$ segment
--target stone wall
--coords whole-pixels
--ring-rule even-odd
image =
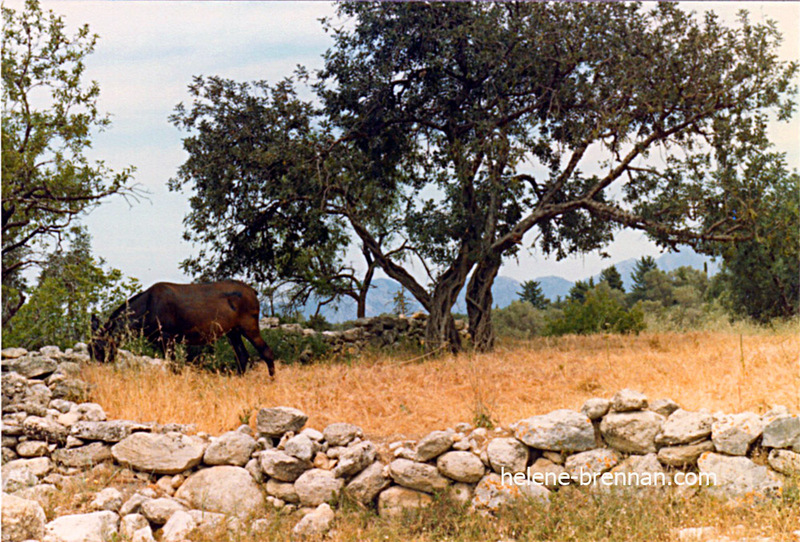
[[[369,440],[356,424],[336,423],[320,429],[306,427],[307,416],[295,408],[279,406],[260,409],[253,428],[247,426],[216,436],[197,433],[194,427],[108,419],[101,405],[85,402],[88,386],[75,377],[79,363],[89,362],[84,352],[48,347],[32,354],[17,348],[2,351],[2,541],[154,540],[154,532],[165,542],[184,540],[193,529],[224,529],[257,532],[265,527],[270,507],[297,511],[296,536],[326,532],[336,512],[329,506],[343,493],[387,518],[432,502],[432,493],[443,492],[477,510],[490,513],[518,498],[533,498],[548,503],[551,493],[566,484],[586,486],[587,491],[640,491],[645,486],[684,492],[709,491],[726,498],[770,498],[779,494],[788,476],[800,476],[800,417],[778,407],[763,415],[752,413],[729,414],[685,411],[671,400],[651,400],[636,391],[622,390],[611,398],[589,398],[580,411],[562,410],[532,416],[503,429],[476,428],[467,423],[431,432],[417,441],[379,442]],[[137,491],[108,487],[95,494],[91,512],[58,517],[47,523],[41,503],[68,478],[108,461],[150,485]],[[714,476],[715,485],[699,490],[698,483],[677,485],[686,472]]]
[[[261,329],[277,329],[289,334],[299,334],[318,337],[330,345],[333,353],[357,353],[366,347],[379,348],[391,347],[406,344],[418,345],[422,343],[427,319],[427,314],[420,312],[407,317],[389,315],[358,319],[352,322],[352,327],[345,330],[329,331],[320,332],[309,328],[304,328],[299,324],[280,324],[278,318],[274,317],[261,319],[260,324]],[[466,320],[456,319],[456,326],[463,338],[467,338],[468,328]]]

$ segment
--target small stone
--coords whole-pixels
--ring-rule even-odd
[[[355,438],[363,438],[363,432],[361,428],[352,424],[346,423],[335,423],[326,427],[323,431],[324,440],[331,446],[346,446],[352,442]]]
[[[789,450],[777,449],[770,450],[768,457],[768,463],[773,470],[790,477],[795,476],[800,476],[800,454]]]
[[[320,469],[311,469],[302,474],[295,482],[294,486],[300,501],[303,506],[317,506],[325,502],[329,502],[337,497],[344,486],[344,482],[340,478],[336,478],[332,472]]]
[[[461,451],[448,452],[438,457],[437,462],[437,467],[442,474],[451,479],[459,482],[472,483],[478,482],[483,476],[485,472],[484,466],[480,459],[471,452]]]
[[[724,416],[712,424],[712,440],[717,451],[730,455],[745,455],[749,447],[761,434],[764,428],[764,423],[761,417],[751,412]]]
[[[369,465],[375,461],[377,453],[373,444],[368,441],[362,441],[357,444],[349,446],[345,451],[340,454],[337,466],[333,470],[334,476],[342,478],[348,478],[357,474]]]
[[[396,483],[405,487],[429,493],[446,488],[449,482],[446,478],[442,476],[434,466],[405,459],[396,459],[389,464],[389,474]]]
[[[166,523],[175,512],[187,510],[184,506],[172,498],[163,497],[144,501],[140,506],[140,513],[144,516],[151,522],[158,525],[162,525]]]
[[[715,420],[714,416],[707,412],[692,412],[679,409],[670,415],[662,425],[660,434],[656,438],[656,444],[660,446],[674,446],[684,444],[689,444],[710,437],[712,429],[712,425]]]
[[[529,448],[512,436],[507,438],[497,438],[490,441],[486,450],[490,466],[496,473],[509,472],[513,473],[524,471],[527,465],[529,457]]]
[[[587,416],[592,421],[602,418],[609,410],[611,402],[609,400],[601,398],[591,398],[586,401],[581,409],[581,413]]]
[[[49,454],[48,444],[43,441],[37,441],[29,440],[18,443],[16,447],[16,451],[19,456],[25,458],[38,457],[45,456]]]
[[[76,514],[63,516],[56,518],[45,526],[45,540],[55,540],[59,542],[105,542],[118,538],[119,517],[115,513],[108,511],[101,511],[85,514]]]
[[[626,388],[616,393],[611,400],[610,409],[616,412],[626,412],[642,410],[646,409],[648,406],[648,401],[645,395],[638,391]]]
[[[546,415],[536,416],[518,422],[514,437],[531,447],[546,450],[573,452],[589,450],[595,447],[594,429],[590,420],[585,415],[569,410],[562,409],[554,411]]]
[[[526,478],[530,478],[533,482],[544,486],[549,489],[554,489],[570,483],[571,477],[564,467],[545,458],[541,457],[534,462],[526,472]]]
[[[408,488],[397,486],[392,486],[382,491],[378,498],[378,509],[380,517],[385,519],[389,519],[401,517],[404,513],[428,506],[433,502],[432,497],[426,493]]]
[[[304,537],[318,537],[327,533],[334,518],[334,513],[330,506],[326,503],[322,503],[313,511],[305,515],[295,526],[292,531],[295,536]]]
[[[40,539],[44,536],[46,519],[44,510],[39,503],[9,494],[2,494],[2,541],[21,541],[31,539]]]
[[[684,468],[695,465],[698,459],[703,453],[714,451],[714,445],[709,439],[696,444],[679,446],[664,447],[659,450],[657,456],[659,461],[666,465],[679,468]]]
[[[293,483],[281,482],[274,479],[267,480],[267,482],[265,487],[267,494],[282,501],[294,504],[300,503],[300,499]]]
[[[649,410],[657,413],[667,418],[674,412],[680,408],[680,407],[676,402],[671,399],[659,399],[651,402],[649,406]]]
[[[198,465],[202,460],[206,446],[204,442],[195,437],[191,437],[178,433],[173,432],[164,434],[142,433],[133,433],[112,447],[111,451],[115,460],[122,465],[131,467],[136,470],[158,474],[177,474]]]
[[[495,473],[488,473],[476,486],[472,500],[472,506],[495,512],[504,506],[508,505],[519,499],[525,498],[539,500],[545,504],[549,504],[549,491],[542,485],[526,482],[518,485],[510,481],[506,484],[503,478]]]
[[[284,452],[303,461],[312,461],[314,458],[318,447],[317,443],[305,434],[301,433],[290,438],[286,443],[284,447]]]
[[[273,437],[280,437],[284,434],[290,431],[295,432],[299,432],[305,424],[308,418],[306,414],[297,409],[289,407],[260,408],[257,417],[257,433]]]
[[[118,489],[111,487],[101,490],[96,496],[89,506],[94,510],[105,510],[115,512],[119,511],[123,503],[123,498],[121,493]]]
[[[604,448],[587,451],[572,455],[566,459],[565,468],[575,482],[585,485],[596,479],[598,475],[610,470],[618,464],[620,460],[619,455],[613,450]]]
[[[253,437],[238,431],[231,431],[221,435],[211,442],[205,451],[203,458],[204,463],[211,466],[220,465],[244,466],[249,460],[251,455],[256,447],[256,442]]]
[[[425,462],[435,458],[450,449],[454,442],[453,433],[446,431],[433,431],[420,440],[416,446],[415,459],[421,462]]]
[[[311,468],[311,463],[291,456],[279,450],[264,450],[260,456],[260,463],[263,472],[269,476],[278,480],[286,482],[294,482],[302,473]]]
[[[187,539],[188,534],[196,528],[197,524],[191,515],[188,511],[176,511],[163,526],[161,540],[163,542],[181,542]]]
[[[624,453],[633,454],[644,454],[656,452],[655,438],[661,429],[662,424],[664,420],[662,416],[651,411],[632,411],[630,412],[612,412],[605,416],[600,425],[600,431],[605,442],[611,447]]]
[[[150,528],[148,520],[140,514],[134,513],[122,516],[120,524],[119,533],[123,539],[131,539],[136,531],[145,528]]]
[[[376,461],[362,471],[346,486],[346,490],[349,495],[357,501],[366,505],[372,503],[380,492],[390,485],[392,479],[384,473],[385,464]]]
[[[777,416],[766,424],[763,430],[762,446],[773,448],[791,448],[796,452],[800,452],[800,416],[784,414]]]
[[[53,460],[64,466],[71,467],[88,467],[112,459],[111,447],[101,442],[93,442],[88,445],[70,448],[58,449],[52,455]]]

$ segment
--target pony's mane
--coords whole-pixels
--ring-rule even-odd
[[[128,308],[131,304],[146,292],[142,291],[129,298],[113,311],[108,318],[106,323],[103,327],[104,332],[112,331],[116,326],[120,317]]]

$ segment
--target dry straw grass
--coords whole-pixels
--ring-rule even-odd
[[[110,417],[145,421],[195,423],[199,430],[217,434],[234,428],[262,407],[283,405],[297,407],[309,415],[308,426],[321,429],[331,422],[345,421],[359,424],[370,437],[418,436],[430,430],[450,427],[461,421],[473,422],[481,414],[488,415],[495,424],[507,425],[521,419],[558,408],[579,409],[587,397],[608,396],[625,387],[637,389],[654,398],[670,397],[687,409],[763,412],[780,403],[797,412],[800,408],[800,343],[795,329],[778,333],[644,333],[638,336],[599,336],[543,339],[505,345],[490,354],[464,354],[411,362],[395,356],[368,355],[350,363],[321,363],[310,365],[279,365],[276,379],[271,382],[262,363],[242,377],[187,370],[177,375],[154,370],[118,372],[107,366],[87,366],[81,375],[95,386],[91,399],[102,405]]]

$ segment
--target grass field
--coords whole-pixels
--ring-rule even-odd
[[[81,377],[95,385],[90,399],[102,405],[109,417],[145,421],[195,423],[200,431],[216,434],[235,428],[263,406],[296,406],[309,415],[308,426],[322,430],[328,423],[344,421],[360,425],[370,437],[419,436],[431,430],[451,427],[459,422],[487,421],[504,426],[524,418],[559,408],[579,409],[589,396],[609,397],[624,386],[639,390],[653,398],[672,398],[685,408],[730,412],[750,411],[763,412],[778,404],[800,412],[800,340],[795,328],[776,332],[643,333],[637,336],[568,336],[502,345],[491,354],[459,354],[430,359],[370,354],[349,362],[324,362],[307,365],[278,365],[276,378],[271,381],[262,362],[242,377],[187,369],[180,374],[151,370],[119,372],[108,366],[86,366]]]

